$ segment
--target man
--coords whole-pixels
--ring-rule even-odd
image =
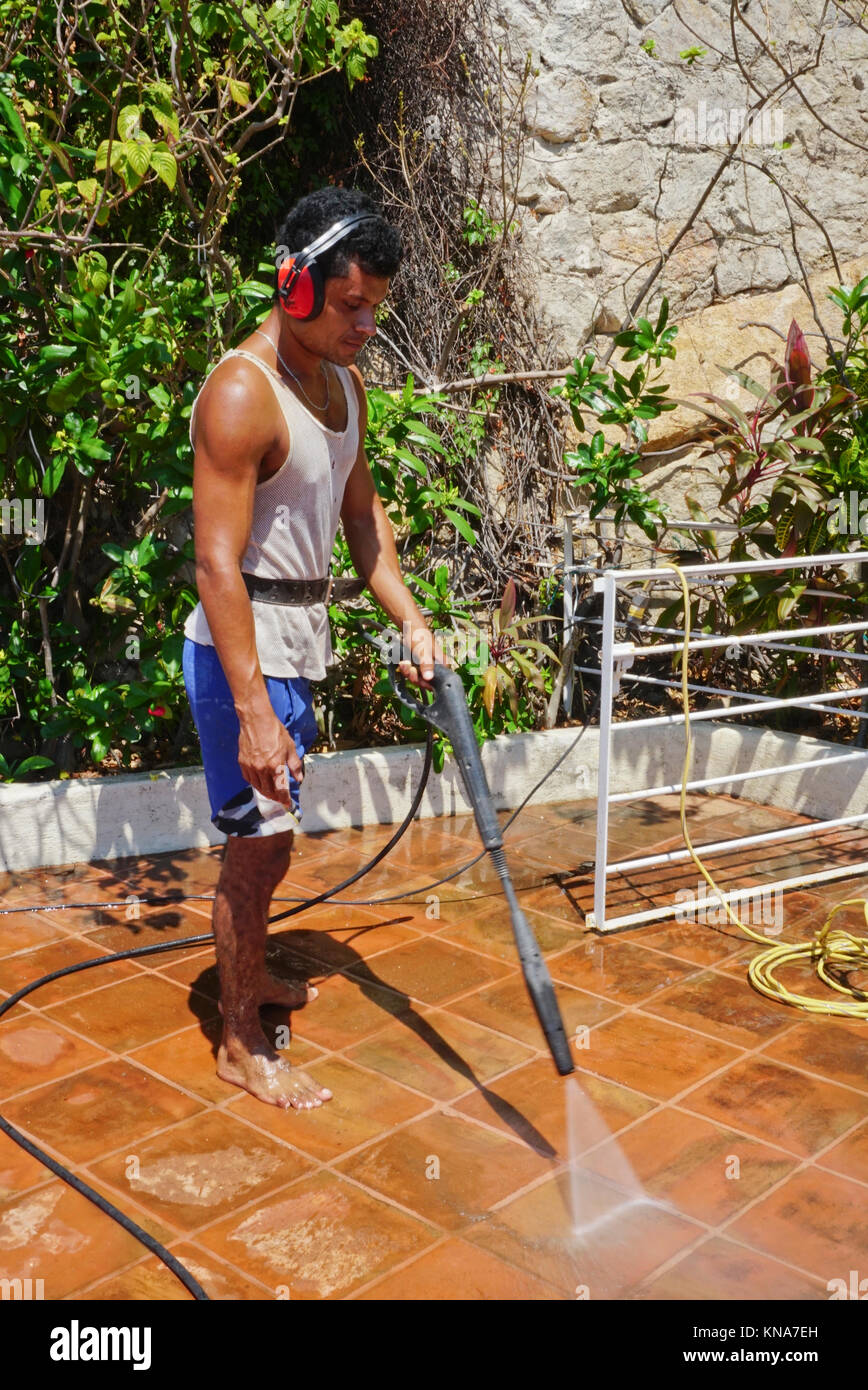
[[[261,327],[218,363],[198,396],[192,418],[196,571],[200,602],[185,625],[184,677],[200,739],[214,825],[228,835],[213,911],[224,1032],[218,1056],[217,1074],[270,1104],[298,1108],[318,1107],[332,1095],[269,1046],[260,1022],[259,1006],[300,1007],[318,991],[275,979],[265,968],[266,921],[271,897],[289,865],[305,751],[317,735],[308,681],[323,678],[330,651],[325,582],[338,523],[342,521],[353,564],[375,598],[408,636],[417,665],[401,665],[406,678],[428,688],[440,651],[401,576],[392,530],[373,483],[364,451],[367,397],[354,358],[376,331],[374,318],[400,260],[400,240],[369,199],[356,191],[328,188],[307,196],[292,209],[279,233],[278,298]]]

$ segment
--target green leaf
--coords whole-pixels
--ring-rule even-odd
[[[177,176],[177,163],[165,142],[159,142],[153,146],[150,155],[150,165],[161,180],[170,190],[174,189]]]
[[[142,140],[127,140],[123,146],[123,152],[130,167],[139,179],[143,178],[150,165],[152,149],[150,141],[146,143]]]
[[[443,507],[443,513],[452,523],[461,536],[471,545],[476,545],[476,537],[464,518],[457,512],[448,507]]]
[[[125,105],[120,111],[117,120],[117,133],[121,141],[127,142],[139,130],[141,122],[141,109],[137,104]]]

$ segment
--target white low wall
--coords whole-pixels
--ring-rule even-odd
[[[10,870],[219,844],[224,839],[211,825],[203,772],[187,768],[174,771],[0,786],[0,868]],[[417,745],[308,755],[301,796],[306,832],[399,821],[408,807],[422,767],[423,746]],[[718,776],[849,752],[847,747],[793,735],[708,721],[694,725],[693,777]],[[868,752],[845,764],[759,778],[744,784],[744,799],[777,806],[826,820],[868,810]],[[497,808],[512,809],[575,740],[575,728],[501,737],[485,745],[482,758]],[[683,729],[678,726],[616,730],[613,739],[611,772],[612,792],[680,782],[683,756]],[[539,802],[596,797],[599,729],[589,728],[558,770],[533,798]],[[460,814],[469,810],[456,766],[448,760],[442,775],[432,774],[419,813],[422,818]],[[737,795],[739,782],[719,789]]]

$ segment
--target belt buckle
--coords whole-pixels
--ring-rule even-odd
[[[329,604],[334,584],[334,578],[330,573],[327,577],[327,583],[325,595],[323,602],[327,606]]]

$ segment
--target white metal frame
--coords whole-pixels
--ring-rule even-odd
[[[611,878],[629,870],[683,862],[691,857],[687,848],[608,863],[609,805],[680,792],[680,783],[611,793],[612,738],[623,728],[651,728],[684,724],[684,713],[647,718],[614,720],[613,702],[622,678],[638,658],[682,651],[684,639],[644,645],[631,641],[616,641],[618,586],[662,578],[668,573],[660,567],[604,570],[586,560],[576,564],[570,547],[565,546],[565,625],[574,623],[575,602],[574,575],[593,576],[593,590],[603,595],[603,618],[591,621],[602,628],[600,669],[580,666],[575,669],[601,676],[598,800],[593,911],[585,919],[588,928],[604,933],[673,916],[675,902],[614,917],[607,915],[607,887]],[[748,695],[735,689],[691,685],[691,689],[721,695],[734,705],[691,712],[691,723],[706,720],[720,721],[745,714],[795,706],[826,711],[837,702],[868,694],[868,685],[783,699]],[[818,555],[682,566],[688,585],[720,583],[739,573],[810,568],[847,563],[868,564],[868,551],[852,551]],[[817,648],[786,644],[786,640],[865,630],[866,619],[856,622],[729,636],[715,634],[690,637],[689,651],[732,645],[767,645],[773,649],[811,651]],[[796,839],[822,830],[868,822],[868,812],[695,846],[703,860],[732,850]],[[697,907],[743,902],[774,891],[812,883],[828,882],[868,870],[867,861],[705,897]],[[865,754],[853,751],[724,776],[688,780],[689,791],[863,759]],[[680,689],[680,680],[665,680],[631,673],[628,679]],[[652,623],[637,624],[644,632],[679,638],[678,629],[659,629]],[[840,710],[841,718],[868,720],[865,711]],[[684,523],[684,528],[709,529],[708,524]],[[864,653],[846,653],[848,657],[868,661]],[[679,912],[690,913],[690,904],[679,904]],[[565,537],[572,532],[569,517],[565,523]]]

